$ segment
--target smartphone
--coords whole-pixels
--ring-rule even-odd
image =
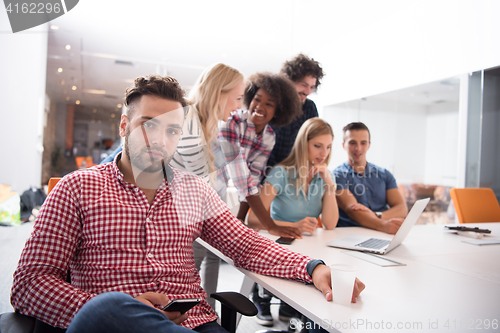
[[[177,299],[173,300],[163,308],[161,309],[164,311],[173,312],[178,311],[182,314],[183,314],[192,308],[199,303],[202,299],[200,298],[190,298],[186,299]]]
[[[292,243],[295,239],[296,238],[286,237],[281,237],[277,239],[276,242],[280,244],[288,245],[292,244]]]

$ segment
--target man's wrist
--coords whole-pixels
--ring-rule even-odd
[[[318,265],[323,264],[321,265],[326,265],[324,261],[319,259],[313,259],[309,261],[306,266],[306,270],[309,276],[312,278],[312,275],[314,270]]]

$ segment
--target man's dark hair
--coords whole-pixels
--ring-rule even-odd
[[[286,126],[302,114],[302,105],[299,99],[295,86],[289,79],[282,75],[267,73],[258,73],[249,77],[246,87],[243,99],[244,106],[248,109],[257,91],[262,88],[266,93],[273,97],[276,101],[276,109],[273,119],[268,123],[274,127],[279,127]]]
[[[324,75],[325,75],[319,63],[312,58],[310,58],[305,55],[301,53],[291,60],[285,62],[280,72],[285,75],[290,79],[295,82],[300,80],[309,75],[316,78],[316,84],[314,89],[317,89],[321,83],[320,82]]]
[[[343,128],[344,140],[345,142],[345,136],[347,131],[360,130],[365,130],[368,132],[369,136],[369,142],[371,142],[371,136],[370,132],[368,128],[364,123],[360,122],[354,122],[350,123]]]
[[[127,88],[124,101],[124,105],[127,106],[127,115],[130,119],[132,115],[135,103],[144,95],[150,95],[178,102],[184,107],[188,105],[185,99],[185,93],[182,89],[178,81],[174,78],[169,76],[149,75],[150,76],[136,78],[134,82],[134,87]]]

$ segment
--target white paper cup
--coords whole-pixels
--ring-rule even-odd
[[[354,286],[356,275],[358,269],[355,265],[341,264],[334,264],[329,266],[331,269],[331,276],[333,296],[333,302],[340,304],[350,304],[351,302]]]

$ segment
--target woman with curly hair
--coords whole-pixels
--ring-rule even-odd
[[[270,125],[276,127],[285,126],[301,114],[301,104],[294,86],[292,82],[284,76],[267,73],[258,73],[249,77],[244,96],[243,103],[249,110],[239,110],[233,113],[227,122],[220,128],[219,139],[223,154],[229,164],[229,171],[234,184],[238,191],[240,206],[237,218],[244,220],[249,207],[270,233],[281,236],[302,237],[296,228],[277,226],[271,218],[262,203],[259,196],[259,186],[264,174],[268,159],[275,142],[275,135]]]

